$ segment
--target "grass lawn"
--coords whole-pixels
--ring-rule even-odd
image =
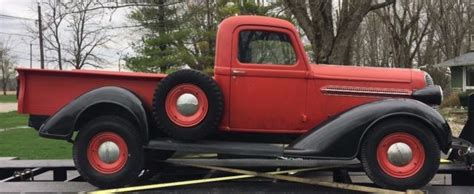
[[[72,150],[72,144],[62,140],[56,140],[39,137],[38,132],[31,128],[20,128],[0,132],[0,157],[18,157],[21,159],[68,159],[72,157],[71,148]],[[6,113],[0,113],[0,129],[9,128],[19,126],[26,126],[28,121],[27,116],[19,115],[15,112],[10,112]]]
[[[0,95],[0,103],[12,103],[17,102],[16,95]]]
[[[23,126],[27,126],[28,124],[28,116],[19,114],[15,111],[11,111],[13,112],[1,113],[0,114],[0,129],[10,128],[14,127]],[[1,132],[0,135],[1,137]]]

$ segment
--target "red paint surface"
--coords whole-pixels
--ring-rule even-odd
[[[278,19],[258,16],[238,16],[226,19],[219,26],[216,45],[215,70],[215,78],[223,93],[225,106],[223,119],[220,126],[221,130],[278,133],[304,133],[323,121],[355,106],[393,96],[370,96],[330,95],[323,93],[322,88],[329,86],[349,88],[383,89],[389,91],[398,90],[411,91],[425,87],[423,71],[407,69],[344,66],[316,64],[310,64],[306,55],[298,33],[293,25],[286,21]],[[142,98],[146,106],[150,106],[154,90],[158,81],[163,78],[164,74],[128,73],[93,71],[60,71],[19,69],[21,86],[19,96],[19,112],[28,114],[51,115],[79,95],[96,88],[104,86],[117,86],[126,88],[134,92]],[[241,64],[237,58],[237,38],[240,30],[260,30],[275,31],[286,33],[290,38],[297,56],[297,62],[293,65],[275,65]],[[232,71],[240,71],[245,73],[232,74]]]
[[[119,72],[101,71],[79,70],[68,71],[50,70],[28,69],[17,69],[20,80],[20,84],[18,112],[22,113],[40,115],[52,115],[75,98],[85,93],[94,89],[106,86],[116,86],[125,88],[132,91],[139,96],[148,107],[151,107],[151,103],[153,96],[154,89],[159,81],[167,75],[161,74],[139,73]]]
[[[91,139],[87,150],[87,154],[88,160],[90,164],[94,169],[103,174],[112,174],[120,171],[125,165],[128,159],[128,148],[126,143],[124,139],[118,135],[114,133],[110,132],[104,132],[96,135]],[[117,160],[111,163],[106,163],[101,160],[98,153],[99,148],[101,144],[108,141],[115,143],[119,148],[119,156]]]
[[[425,152],[423,146],[419,140],[415,137],[407,133],[400,132],[398,133],[394,133],[387,136],[382,139],[377,148],[377,158],[379,165],[384,172],[393,177],[398,178],[408,178],[414,175],[423,167],[425,159]],[[407,164],[403,166],[398,166],[394,165],[389,161],[387,153],[389,147],[397,142],[401,142],[408,145],[412,151],[412,160]]]

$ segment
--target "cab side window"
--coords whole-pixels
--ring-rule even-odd
[[[239,33],[238,54],[238,59],[241,63],[262,64],[287,65],[292,65],[296,63],[296,55],[289,36],[287,34],[279,32],[264,31],[254,30],[244,30]]]

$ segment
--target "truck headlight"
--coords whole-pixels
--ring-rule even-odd
[[[441,86],[438,86],[438,88],[440,91],[441,98],[440,103],[441,105],[441,101],[442,103],[444,99],[444,95],[443,90]]]
[[[427,72],[423,73],[426,75],[424,77],[425,81],[425,85],[428,86],[433,86],[434,84],[434,82],[431,76]]]
[[[443,99],[443,92],[441,87],[437,85],[431,85],[419,90],[413,92],[412,95],[413,98],[422,102],[429,105],[440,105]]]

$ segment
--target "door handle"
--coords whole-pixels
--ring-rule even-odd
[[[232,75],[242,75],[246,73],[245,71],[241,70],[232,70]]]

